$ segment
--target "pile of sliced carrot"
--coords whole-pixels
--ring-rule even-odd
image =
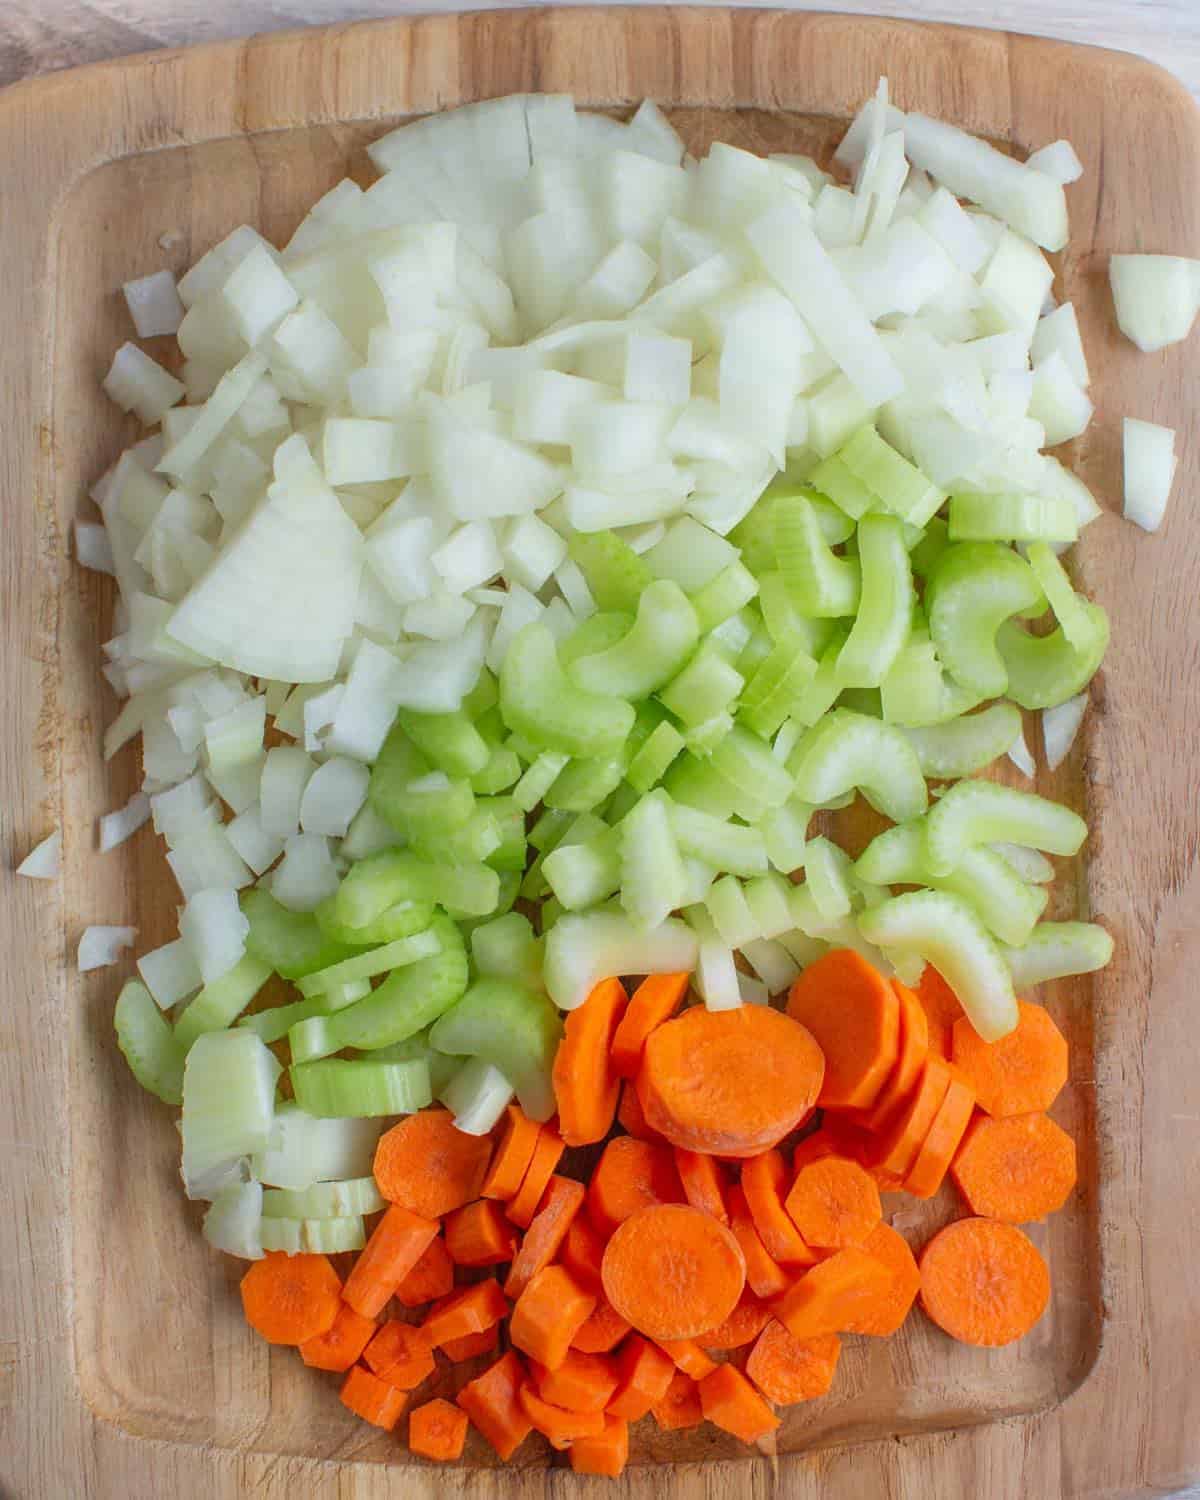
[[[926,1314],[954,1339],[994,1347],[1023,1337],[1046,1309],[1050,1280],[1044,1259],[1018,1225],[1060,1209],[1075,1186],[1075,1146],[1046,1113],[1067,1078],[1066,1042],[1044,1009],[1021,1002],[1019,1027],[997,1044],[980,1041],[940,978],[927,968],[916,992],[882,976],[855,952],[837,949],[807,967],[792,987],[785,1011],[754,1005],[719,1014],[684,1004],[689,975],[652,975],[630,995],[618,978],[604,980],[568,1019],[554,1068],[557,1120],[538,1126],[512,1105],[492,1138],[463,1136],[440,1107],[405,1118],[381,1137],[373,1167],[387,1207],[344,1280],[326,1256],[267,1254],[241,1281],[246,1320],[270,1342],[297,1345],[306,1364],[343,1374],[342,1402],[365,1421],[391,1431],[406,1413],[410,1452],[441,1463],[461,1456],[471,1425],[504,1461],[536,1430],[581,1473],[619,1475],[627,1460],[630,1424],[651,1416],[664,1431],[710,1422],[747,1443],[769,1445],[780,1407],[825,1396],[833,1384],[844,1334],[891,1337],[919,1297]],[[885,1221],[881,1191],[934,1196],[949,1174],[971,1214],[936,1233],[916,1260],[906,1239]],[[585,1182],[555,1172],[565,1148],[605,1143]],[[445,1393],[412,1406],[416,1391],[434,1378]],[[475,1364],[447,1381],[445,1365]]]

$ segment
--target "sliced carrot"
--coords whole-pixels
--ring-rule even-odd
[[[560,1265],[549,1265],[533,1277],[512,1309],[509,1324],[509,1335],[514,1346],[551,1370],[561,1365],[569,1353],[571,1342],[596,1305],[596,1296],[580,1287]]]
[[[787,1014],[810,1030],[825,1056],[825,1074],[817,1102],[822,1107],[870,1108],[875,1102],[897,1060],[899,1045],[899,1001],[889,982],[855,950],[837,948],[821,956],[795,979],[788,997]]]
[[[840,1139],[835,1137],[833,1125],[836,1117],[831,1114],[826,1116],[821,1126],[796,1144],[792,1158],[792,1166],[793,1174],[798,1173],[803,1166],[830,1156],[847,1154],[843,1151]]]
[[[729,1188],[730,1227],[742,1251],[746,1267],[746,1284],[760,1298],[768,1299],[783,1293],[790,1283],[790,1278],[767,1252],[756,1229],[740,1185]]]
[[[704,1419],[697,1382],[678,1369],[673,1376],[665,1394],[650,1408],[660,1429],[667,1431],[683,1429],[698,1426]]]
[[[508,1461],[533,1428],[519,1398],[520,1389],[524,1382],[524,1372],[517,1356],[510,1351],[505,1354],[482,1374],[459,1391],[456,1400],[478,1430],[503,1460]]]
[[[1000,1347],[1023,1337],[1039,1319],[1047,1306],[1050,1290],[1049,1272],[1042,1256],[1021,1230],[1008,1224],[977,1217],[955,1221],[938,1233],[923,1250],[920,1260],[922,1306],[930,1318],[950,1336],[962,1342],[983,1347]]]
[[[964,1014],[961,1004],[948,983],[933,966],[927,964],[922,972],[916,991],[917,997],[927,1017],[929,1053],[948,1059],[951,1054],[951,1033],[954,1025]]]
[[[449,1295],[432,1309],[421,1326],[430,1347],[439,1347],[450,1341],[481,1333],[496,1324],[508,1314],[508,1304],[497,1281],[491,1277]]]
[[[603,1430],[605,1418],[602,1410],[586,1412],[561,1407],[544,1400],[530,1383],[526,1383],[520,1388],[519,1399],[534,1429],[543,1434],[556,1449],[568,1448],[574,1439],[598,1435]]]
[[[755,1443],[781,1425],[781,1420],[771,1409],[742,1373],[733,1364],[723,1364],[699,1382],[699,1391],[704,1418],[747,1443]]]
[[[570,1444],[570,1464],[573,1472],[617,1478],[624,1471],[628,1458],[628,1423],[609,1416],[600,1434],[582,1437]]]
[[[858,1162],[842,1156],[828,1156],[804,1166],[797,1174],[786,1199],[786,1210],[808,1245],[820,1250],[841,1249],[862,1244],[880,1221],[882,1211],[877,1183]]]
[[[528,1227],[541,1201],[542,1196],[565,1148],[563,1140],[552,1126],[546,1124],[540,1130],[532,1157],[518,1191],[507,1204],[506,1213],[510,1220],[523,1228]]]
[[[598,1290],[600,1285],[602,1259],[605,1242],[593,1227],[585,1214],[579,1214],[572,1219],[559,1253],[559,1260],[578,1283],[586,1288]]]
[[[395,1296],[402,1305],[411,1308],[421,1306],[449,1293],[454,1287],[454,1263],[442,1238],[438,1235],[429,1244],[396,1289]]]
[[[443,1340],[440,1345],[441,1352],[452,1362],[457,1363],[481,1356],[498,1348],[500,1325],[497,1321],[487,1329],[453,1338]]]
[[[817,1100],[825,1065],[819,1046],[804,1026],[768,1006],[747,1005],[720,1012],[696,1006],[658,1028],[648,1037],[637,1082],[639,1097],[647,1123],[677,1147],[731,1157],[752,1156],[773,1146],[794,1127]]]
[[[716,1368],[716,1364],[698,1342],[690,1339],[664,1340],[655,1340],[660,1349],[670,1357],[678,1368],[695,1380],[700,1380]]]
[[[774,1148],[744,1162],[740,1177],[742,1189],[756,1228],[764,1246],[774,1260],[784,1266],[801,1267],[815,1264],[819,1258],[809,1246],[784,1205],[784,1196],[789,1190],[789,1173],[782,1152]]]
[[[653,1343],[636,1334],[628,1339],[617,1356],[616,1373],[618,1382],[615,1392],[606,1405],[610,1414],[630,1422],[637,1421],[664,1399],[676,1371],[674,1361]]]
[[[655,1028],[669,1019],[677,1010],[687,991],[690,975],[686,973],[652,975],[645,978],[634,993],[614,1034],[612,1046],[612,1064],[614,1072],[621,1078],[632,1079],[638,1072],[646,1039]]]
[[[597,1412],[605,1409],[617,1388],[617,1374],[613,1363],[600,1355],[571,1349],[557,1368],[551,1371],[531,1361],[540,1394],[554,1404],[577,1411]]]
[[[746,1373],[767,1399],[781,1405],[788,1405],[826,1395],[831,1387],[840,1357],[841,1341],[836,1334],[824,1334],[799,1340],[777,1319],[771,1319],[759,1335],[746,1363]]]
[[[893,1274],[887,1267],[860,1248],[841,1249],[804,1274],[774,1305],[774,1314],[797,1339],[810,1338],[821,1334],[847,1331],[862,1315],[874,1313],[879,1301],[890,1294]]]
[[[615,1348],[631,1331],[630,1325],[614,1311],[604,1298],[600,1297],[593,1312],[579,1330],[572,1341],[572,1348],[588,1353],[607,1353]]]
[[[507,1201],[517,1193],[532,1158],[540,1128],[537,1123],[528,1119],[518,1105],[510,1104],[506,1110],[504,1127],[480,1189],[481,1196]]]
[[[957,1076],[952,1079],[928,1133],[904,1182],[904,1189],[918,1198],[930,1198],[938,1191],[970,1123],[975,1105],[974,1093],[967,1083]]]
[[[426,1219],[437,1219],[479,1196],[492,1151],[490,1138],[467,1135],[455,1127],[449,1110],[431,1107],[406,1117],[382,1135],[376,1149],[373,1168],[377,1186],[385,1198]]]
[[[357,1259],[343,1290],[344,1300],[363,1316],[374,1318],[381,1312],[437,1233],[438,1225],[397,1204],[392,1204],[378,1223]]]
[[[699,1342],[707,1350],[725,1350],[742,1347],[754,1340],[771,1317],[770,1309],[747,1286],[736,1308],[723,1323],[700,1338]]]
[[[980,1115],[972,1124],[953,1163],[952,1175],[972,1214],[1015,1224],[1042,1218],[1062,1207],[1074,1188],[1077,1174],[1075,1145],[1071,1138],[1043,1112],[997,1118]]]
[[[725,1198],[727,1183],[721,1165],[713,1156],[673,1147],[675,1165],[686,1201],[694,1207],[710,1214],[725,1224],[730,1223]]]
[[[923,1069],[916,1089],[880,1138],[875,1158],[876,1164],[885,1171],[901,1178],[907,1175],[930,1128],[948,1089],[952,1075],[949,1065],[930,1054]]]
[[[483,1267],[505,1263],[512,1260],[518,1241],[512,1225],[497,1201],[485,1197],[463,1206],[446,1217],[444,1228],[446,1250],[454,1264],[469,1267]]]
[[[615,1114],[620,1084],[613,1067],[611,1052],[614,1036],[629,999],[619,980],[611,977],[596,985],[581,1006],[567,1014],[564,1033],[556,1052],[552,1075],[559,1120],[559,1133],[568,1145],[581,1146],[602,1140],[611,1127]]]
[[[919,997],[893,977],[891,983],[899,1002],[899,1048],[896,1064],[863,1123],[867,1128],[877,1131],[884,1129],[911,1094],[917,1083],[929,1050],[929,1023]]]
[[[694,1338],[721,1324],[737,1304],[745,1282],[745,1260],[732,1232],[710,1216],[684,1204],[659,1204],[643,1208],[622,1223],[607,1243],[602,1264],[602,1283],[606,1297],[617,1312],[637,1330],[657,1340]]]
[[[407,1393],[388,1384],[360,1365],[355,1365],[347,1373],[340,1392],[340,1399],[344,1405],[362,1419],[385,1430],[393,1430],[408,1401]]]
[[[515,1255],[504,1288],[505,1295],[514,1301],[519,1297],[534,1275],[553,1260],[584,1200],[584,1188],[580,1182],[554,1174],[547,1186],[537,1213],[531,1222]]]
[[[892,1271],[892,1283],[886,1295],[877,1299],[874,1306],[859,1314],[848,1331],[882,1337],[890,1336],[897,1331],[906,1319],[920,1287],[920,1276],[915,1259],[907,1241],[892,1226],[881,1222],[863,1244],[862,1249]]]
[[[652,1129],[645,1120],[635,1083],[631,1081],[622,1086],[616,1121],[627,1134],[636,1138],[664,1145],[668,1144],[660,1132]]]
[[[362,1316],[343,1302],[329,1328],[322,1333],[299,1344],[299,1350],[304,1363],[310,1367],[339,1372],[347,1370],[356,1363],[367,1343],[376,1331],[376,1321]]]
[[[394,1319],[382,1324],[364,1350],[364,1361],[379,1378],[398,1389],[412,1390],[430,1376],[436,1367],[431,1348],[423,1329]]]
[[[244,1314],[249,1325],[269,1343],[298,1346],[324,1333],[333,1325],[342,1304],[343,1289],[336,1271],[326,1255],[269,1252],[264,1258],[255,1262],[241,1279],[240,1290]]]
[[[587,1190],[587,1214],[594,1228],[606,1239],[633,1213],[652,1204],[683,1203],[684,1196],[670,1148],[622,1135],[608,1142],[593,1172]]]
[[[408,1446],[412,1453],[440,1462],[454,1461],[460,1457],[464,1448],[468,1425],[467,1412],[441,1398],[436,1398],[412,1410],[409,1417]]]
[[[1068,1046],[1061,1032],[1043,1006],[1018,1001],[1019,1020],[1015,1030],[995,1043],[983,1042],[966,1018],[953,1026],[953,1062],[974,1089],[979,1106],[992,1116],[1007,1116],[1048,1110],[1065,1084],[1068,1070]]]

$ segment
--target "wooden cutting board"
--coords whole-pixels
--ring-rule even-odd
[[[1059,1114],[1080,1140],[1081,1188],[1069,1210],[1033,1233],[1049,1252],[1057,1290],[1048,1320],[1015,1350],[986,1353],[952,1345],[918,1317],[894,1344],[850,1341],[835,1397],[789,1414],[778,1460],[736,1458],[717,1436],[642,1440],[638,1456],[681,1463],[630,1469],[625,1492],[806,1497],[1123,1496],[1183,1488],[1200,1477],[1200,1273],[1200,1109],[1194,963],[1199,963],[1200,526],[1194,517],[1200,426],[1184,386],[1196,365],[1187,345],[1147,359],[1117,337],[1106,292],[1106,262],[1113,249],[1200,254],[1200,118],[1179,84],[1131,57],[1016,36],[841,17],[746,10],[531,11],[392,21],[149,56],[50,78],[0,95],[0,401],[5,507],[0,658],[6,704],[0,816],[10,859],[57,825],[65,829],[64,877],[51,887],[5,877],[0,929],[6,961],[0,1063],[0,1490],[21,1500],[68,1497],[406,1496],[574,1494],[575,1480],[531,1450],[522,1467],[497,1474],[396,1467],[404,1448],[350,1423],[325,1382],[247,1335],[231,1292],[235,1273],[207,1252],[174,1176],[177,1151],[165,1111],[133,1086],[111,1040],[112,971],[79,979],[72,954],[85,923],[136,921],[144,948],[165,938],[175,897],[150,830],[103,860],[92,851],[94,819],[137,785],[133,753],[101,767],[98,736],[115,709],[97,677],[97,643],[111,633],[107,584],[68,563],[67,535],[87,485],[128,439],[95,388],[114,346],[127,335],[118,284],[166,263],[181,268],[243,218],[286,237],[308,203],[347,170],[364,170],[363,144],[398,116],[517,90],[572,90],[583,105],[620,108],[654,96],[698,149],[718,137],[761,149],[827,150],[883,71],[896,99],[1025,150],[1068,135],[1088,173],[1069,193],[1074,231],[1056,289],[1081,310],[1099,416],[1076,462],[1110,511],[1120,511],[1119,419],[1126,413],[1177,425],[1182,458],[1171,517],[1155,539],[1106,514],[1078,548],[1081,580],[1112,612],[1115,642],[1094,691],[1086,738],[1060,772],[1037,785],[1088,811],[1089,862],[1068,873],[1058,915],[1094,912],[1117,937],[1117,961],[1096,980],[1049,987],[1045,997],[1072,1039],[1073,1074]],[[950,1196],[904,1226],[914,1240],[955,1211]]]

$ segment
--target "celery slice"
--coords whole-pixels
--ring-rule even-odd
[[[763,939],[758,939],[746,944],[742,951],[745,958],[757,976],[765,985],[770,996],[776,996],[787,991],[800,972],[800,966],[786,948],[780,942]]]
[[[337,919],[337,898],[335,894],[319,905],[313,913],[322,931],[341,946],[341,956],[350,957],[359,949],[393,942],[427,929],[434,914],[434,904],[430,901],[402,900],[389,907],[376,918],[360,927],[349,927]],[[326,969],[342,959],[335,956],[329,963],[319,966]]]
[[[332,918],[348,928],[363,928],[402,903],[437,903],[489,916],[494,907],[499,882],[496,872],[483,865],[443,866],[427,862],[406,851],[387,850],[352,865],[334,897]]]
[[[975,1029],[985,1041],[996,1041],[1016,1028],[1018,1012],[1010,974],[1003,953],[969,906],[958,898],[942,891],[925,890],[896,896],[861,913],[857,927],[867,941],[884,948],[917,954],[939,971],[955,993]]]
[[[1061,625],[1048,635],[1036,638],[1010,621],[1001,626],[997,639],[997,645],[1007,671],[1009,696],[1024,709],[1040,709],[1056,707],[1083,690],[1099,668],[1109,641],[1109,620],[1104,608],[1085,600],[1083,606],[1091,632],[1090,639],[1080,645],[1072,645]]]
[[[535,757],[514,788],[512,794],[514,801],[525,812],[531,811],[541,801],[567,765],[571,757],[559,751],[545,751]]]
[[[509,790],[519,780],[521,773],[521,763],[514,750],[504,746],[497,745],[490,748],[488,761],[482,770],[471,776],[470,783],[473,791],[478,795],[492,795]]]
[[[821,916],[831,922],[849,913],[852,905],[851,892],[850,862],[844,851],[822,836],[808,841],[805,857],[806,882]]]
[[[773,508],[778,565],[786,580],[795,606],[802,614],[820,617],[844,617],[855,614],[860,602],[861,576],[856,560],[835,556],[823,536],[813,507],[802,493],[778,498]]]
[[[982,769],[1007,752],[1022,731],[1021,713],[1010,703],[995,703],[980,712],[962,716],[948,723],[903,729],[903,733],[916,752],[922,771],[926,776],[944,779],[966,776]]]
[[[777,874],[768,874],[750,879],[743,885],[743,894],[759,933],[758,941],[773,939],[793,926],[789,902],[790,883]]]
[[[754,798],[766,808],[781,807],[795,791],[791,774],[775,760],[768,743],[739,726],[733,728],[712,752],[711,761],[713,768],[730,783],[743,798]],[[758,821],[748,816],[747,821]]]
[[[175,1025],[175,1039],[185,1051],[203,1034],[224,1030],[231,1025],[271,976],[272,970],[267,963],[247,953],[237,964],[218,979],[207,985],[188,1003]]]
[[[423,1059],[400,1062],[382,1062],[367,1060],[325,1059],[293,1066],[289,1074],[297,1104],[309,1114],[324,1119],[363,1119],[413,1113],[432,1102],[428,1065]]]
[[[699,947],[694,933],[684,922],[672,917],[650,932],[639,929],[621,912],[597,911],[584,914],[564,914],[554,924],[547,937],[544,972],[549,995],[561,1009],[571,1010],[582,1004],[598,980],[615,975],[688,972],[694,970]]]
[[[845,687],[878,687],[909,635],[914,599],[911,571],[899,521],[893,516],[866,516],[859,525],[858,534],[862,591],[857,616],[838,659],[837,675]]]
[[[853,473],[837,454],[833,454],[818,465],[811,475],[812,483],[842,511],[854,521],[878,506],[878,496]]]
[[[673,801],[670,805],[670,821],[679,850],[729,874],[747,877],[766,873],[768,865],[765,841],[761,830],[731,823],[702,811]]]
[[[881,721],[840,708],[825,716],[805,735],[791,757],[788,765],[795,778],[795,795],[814,806],[825,805],[857,787],[878,811],[897,822],[905,822],[925,812],[928,795],[917,757],[903,732]]]
[[[480,975],[507,979],[531,989],[541,989],[544,942],[535,936],[529,920],[519,913],[511,912],[504,916],[476,927],[470,937],[471,954],[475,970]]]
[[[725,738],[735,725],[732,715],[723,711],[696,725],[686,729],[684,734],[685,746],[702,756],[711,756],[712,752]]]
[[[925,860],[934,875],[947,875],[959,866],[969,848],[1005,839],[1053,854],[1074,855],[1088,834],[1085,821],[1070,809],[1028,792],[981,780],[963,780],[952,785],[930,810],[925,827]]]
[[[482,719],[497,707],[499,700],[498,680],[486,666],[481,668],[474,687],[463,697],[461,711],[478,727]]]
[[[311,998],[351,982],[370,978],[433,956],[441,951],[445,925],[440,923],[415,934],[353,956],[331,967],[303,977],[297,984],[303,996]]]
[[[747,685],[741,701],[739,715],[748,729],[761,736],[773,734],[789,715],[800,696],[816,676],[818,664],[796,641],[780,641],[761,663]]]
[[[807,841],[807,828],[813,812],[811,805],[794,796],[783,807],[774,809],[762,825],[768,861],[775,870],[784,875],[789,875],[803,867]]]
[[[923,473],[888,444],[872,426],[863,426],[838,451],[837,457],[853,477],[869,490],[883,506],[914,527],[921,528],[934,516],[946,499],[945,493],[929,481]]]
[[[244,1259],[261,1259],[264,1253],[260,1230],[264,1192],[261,1183],[233,1181],[217,1193],[204,1217],[202,1233],[209,1244],[225,1253]]]
[[[643,929],[653,929],[686,901],[688,878],[672,826],[668,800],[662,792],[648,795],[625,817],[620,826],[620,901],[629,918]]]
[[[559,665],[553,634],[544,626],[536,623],[524,627],[511,642],[503,663],[500,686],[502,711],[510,727],[543,748],[579,758],[614,752],[624,742],[633,727],[635,712],[631,704],[621,699],[592,694],[573,685]]]
[[[576,820],[574,815],[562,809],[546,809],[528,832],[527,841],[538,853],[550,853],[558,844]]]
[[[525,812],[512,797],[479,798],[478,816],[489,820],[495,830],[495,841],[488,853],[483,853],[482,844],[472,853],[467,848],[459,849],[457,837],[452,836],[445,845],[453,862],[469,863],[480,857],[497,872],[512,871],[524,872],[527,858],[526,825]]]
[[[619,840],[614,829],[585,843],[561,844],[542,861],[542,874],[557,898],[567,910],[581,910],[593,905],[618,891],[622,881],[622,865]]]
[[[807,727],[814,725],[830,710],[842,691],[842,685],[837,676],[837,663],[846,635],[840,631],[825,648],[818,663],[816,672],[805,687],[799,693],[789,716],[802,726]]]
[[[1027,559],[1038,580],[1067,641],[1077,650],[1086,650],[1092,645],[1096,631],[1088,612],[1086,599],[1075,591],[1062,564],[1050,547],[1042,541],[1028,547]]]
[[[305,1189],[268,1189],[263,1193],[261,1214],[265,1218],[331,1219],[374,1213],[386,1208],[386,1201],[378,1190],[373,1175],[345,1180],[316,1183]]]
[[[664,788],[674,802],[690,807],[724,820],[731,816],[738,799],[736,789],[707,761],[686,750],[673,764],[663,780]]]
[[[819,657],[831,640],[837,628],[831,620],[805,616],[795,606],[785,578],[781,572],[773,571],[759,576],[759,606],[768,635],[776,645],[785,644],[797,646],[810,656]]]
[[[949,544],[949,531],[948,522],[936,516],[926,523],[920,539],[913,547],[910,553],[910,563],[914,574],[924,580],[929,577],[942,554]]]
[[[417,748],[433,766],[453,777],[472,777],[484,769],[488,762],[490,752],[487,743],[464,711],[441,713],[422,713],[402,709],[397,716],[397,723]]]
[[[590,533],[574,533],[568,542],[568,554],[584,574],[589,589],[600,611],[622,611],[632,614],[637,608],[642,593],[655,579],[649,564],[612,531]]]
[[[122,988],[115,1007],[114,1022],[119,1047],[139,1084],[168,1104],[177,1105],[182,1103],[185,1049],[179,1044],[170,1024],[145,986],[136,980],[130,980]]]
[[[606,650],[575,659],[567,673],[584,692],[634,700],[646,697],[671,679],[680,670],[700,639],[696,612],[678,584],[667,578],[649,583],[639,598],[635,622],[626,635]]]
[[[292,1064],[299,1064],[330,1056],[341,1049],[329,1014],[316,1014],[298,1022],[288,1030],[288,1044]]]
[[[315,914],[293,912],[283,907],[266,890],[251,888],[241,893],[240,906],[250,925],[246,941],[248,955],[260,960],[284,978],[294,980],[316,970],[327,967],[351,955],[353,947],[333,933],[324,931]]]
[[[1013,551],[997,543],[959,543],[948,547],[939,559],[926,585],[925,601],[930,631],[942,662],[957,681],[983,698],[1003,695],[1010,679],[1006,664],[997,645],[997,633],[1010,616],[1037,606],[1043,595],[1030,566]]]
[[[725,568],[710,582],[693,594],[690,599],[702,634],[712,631],[747,605],[758,593],[758,584],[752,573],[738,560]]]
[[[652,732],[630,762],[626,778],[636,791],[644,794],[661,781],[676,758],[684,748],[684,738],[671,722],[664,720]]]
[[[1014,844],[1009,842],[996,842],[990,846],[995,852],[1003,857],[1025,881],[1036,884],[1045,884],[1053,881],[1055,874],[1054,865],[1041,852],[1023,845]]]
[[[702,647],[688,664],[663,687],[659,695],[662,704],[688,726],[695,728],[722,713],[736,700],[744,685],[744,678],[717,649]]]
[[[202,1034],[190,1048],[183,1072],[182,1104],[183,1176],[189,1198],[209,1197],[226,1185],[241,1158],[266,1149],[273,1121],[275,1086],[281,1068],[272,1054],[253,1032],[238,1029]]]
[[[748,904],[739,881],[730,874],[715,881],[703,904],[723,942],[732,950],[763,935]]]
[[[623,752],[589,759],[569,761],[544,795],[543,802],[548,809],[560,809],[575,813],[591,811],[605,801],[617,788],[624,777],[628,760]]]
[[[252,1158],[252,1174],[265,1185],[296,1190],[306,1189],[320,1181],[335,1181],[370,1174],[381,1127],[371,1120],[351,1119],[318,1119],[288,1099],[279,1103],[273,1120],[267,1145]]]
[[[686,914],[688,922],[695,934],[698,944],[698,951],[693,982],[696,991],[708,1009],[715,1011],[739,1008],[742,1003],[738,974],[732,950],[720,936],[705,905],[689,907]]]
[[[1015,494],[984,494],[966,493],[951,496],[949,507],[949,537],[952,542],[971,541],[1014,541],[1071,543],[1077,539],[1078,529],[1075,508],[1066,498]]]
[[[597,613],[584,620],[558,644],[558,654],[561,667],[568,668],[579,658],[605,651],[624,638],[634,624],[635,614],[631,611],[610,611]]]
[[[476,981],[430,1032],[430,1045],[447,1054],[480,1058],[498,1069],[513,1086],[522,1108],[530,1118],[540,1121],[548,1120],[556,1107],[550,1073],[563,1025],[553,1003],[547,997],[504,978],[486,977]]]
[[[1043,922],[1036,927],[1025,944],[1003,949],[1015,986],[1023,988],[1046,981],[1094,971],[1104,967],[1113,955],[1113,939],[1108,932],[1096,924],[1081,922]]]
[[[943,671],[931,640],[911,638],[900,650],[880,683],[882,717],[887,722],[903,726],[927,725],[941,715],[944,701]]]
[[[367,1243],[362,1215],[321,1218],[264,1217],[260,1225],[261,1248],[267,1252],[331,1254],[361,1250]]]
[[[286,1036],[292,1027],[315,1016],[325,1014],[324,996],[319,996],[315,998],[272,1007],[240,1018],[236,1025],[252,1030],[266,1045],[271,1045]]]
[[[475,809],[475,798],[469,780],[448,778],[443,772],[429,773],[413,778],[409,768],[379,761],[372,770],[369,787],[370,805],[392,826],[410,838],[431,838],[460,827],[467,823]]]
[[[434,862],[443,860],[453,864],[486,862],[499,870],[504,859],[513,857],[510,842],[502,848],[501,820],[489,805],[500,799],[479,798],[470,818],[460,827],[434,835],[428,834],[410,839],[409,846],[413,852]],[[505,832],[510,830],[511,819],[505,815]],[[523,825],[520,838],[523,849]],[[523,821],[523,815],[518,811],[518,817]],[[510,806],[512,799],[504,799]]]

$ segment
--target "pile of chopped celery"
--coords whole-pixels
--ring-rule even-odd
[[[130,284],[140,330],[177,335],[178,379],[132,343],[118,351],[104,388],[149,429],[93,489],[104,523],[81,537],[80,556],[114,573],[120,594],[103,672],[124,704],[105,735],[110,757],[140,734],[146,803],[183,901],[177,939],[141,957],[116,1006],[118,1041],[140,1082],[183,1112],[183,1173],[189,1196],[209,1200],[208,1237],[232,1253],[357,1247],[372,1209],[371,1152],[385,1119],[441,1099],[465,1131],[489,1131],[513,1095],[535,1120],[554,1112],[549,1076],[562,1019],[602,976],[688,970],[709,1008],[766,1002],[830,945],[854,947],[909,981],[934,963],[986,1039],[1015,1025],[1014,987],[1102,966],[1112,943],[1098,926],[1045,921],[1052,856],[1075,855],[1087,831],[1073,811],[981,778],[1005,754],[1026,755],[1022,711],[1044,713],[1056,763],[1067,754],[1109,637],[1105,610],[1077,592],[1060,556],[1100,511],[1083,484],[1045,450],[1078,435],[1089,421],[1088,372],[1072,307],[1054,307],[1049,261],[1068,236],[1062,182],[950,127],[891,107],[884,82],[838,148],[839,181],[806,156],[759,157],[719,143],[697,161],[651,103],[623,125],[550,95],[493,100],[403,126],[369,148],[381,176],[366,192],[347,178],[316,204],[282,251],[242,225],[172,286]],[[861,796],[892,825],[851,860],[822,818]]]

